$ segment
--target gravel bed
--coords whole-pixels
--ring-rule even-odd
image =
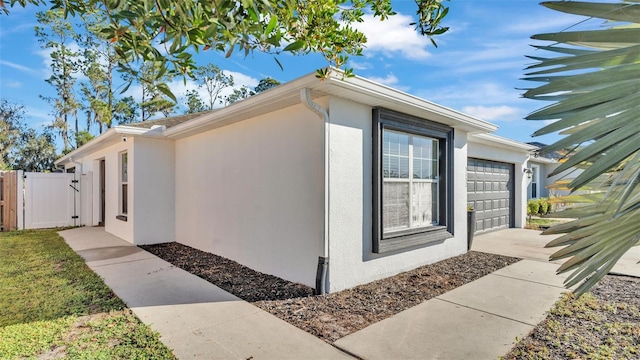
[[[588,293],[577,299],[570,295],[566,295],[550,309],[545,320],[538,324],[527,337],[517,343],[503,359],[548,359],[553,360],[576,359],[640,359],[640,278],[607,275]]]
[[[477,252],[471,252],[383,279],[338,292],[314,297],[312,288],[255,271],[234,261],[177,243],[166,243],[157,245],[140,246],[145,250],[189,272],[194,274],[284,320],[330,343],[340,338],[416,305],[520,260],[516,258]]]

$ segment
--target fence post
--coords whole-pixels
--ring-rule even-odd
[[[24,230],[24,173],[22,170],[18,170],[16,175],[17,181],[16,187],[17,193],[17,202],[16,207],[17,215],[16,220],[17,218],[17,229]]]
[[[4,206],[4,172],[0,170],[0,231],[4,231],[5,230],[5,226],[4,221],[5,216],[4,211],[5,213]]]
[[[2,231],[10,231],[18,228],[18,216],[17,212],[18,208],[18,171],[6,171],[1,174],[2,181],[1,182],[2,192],[1,190],[2,196],[0,206],[2,214]]]

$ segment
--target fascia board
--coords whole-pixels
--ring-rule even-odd
[[[556,164],[559,162],[556,160],[547,158],[539,156],[537,157],[531,157],[529,161],[531,162],[543,164]]]
[[[513,150],[520,151],[524,153],[530,153],[538,149],[536,146],[510,139],[491,134],[473,134],[468,137],[468,141],[474,143],[478,143],[490,146]]]
[[[343,79],[341,72],[335,71],[329,78],[316,84],[313,88],[331,94],[337,92],[330,87],[335,87],[351,91],[357,94],[364,95],[364,102],[362,96],[355,100],[373,107],[390,107],[394,110],[438,122],[473,133],[483,133],[496,131],[498,127],[494,124],[429,101],[421,98],[361,77],[357,77]],[[344,95],[344,92],[337,96]]]
[[[106,147],[105,144],[111,145],[112,140],[118,135],[116,128],[112,128],[107,130],[107,131],[78,148],[58,159],[54,162],[55,166],[69,162],[71,158],[81,158],[85,154],[93,151],[98,149],[102,147]]]
[[[118,142],[122,136],[164,138],[164,127],[151,129],[145,128],[126,126],[117,126],[112,128],[78,148],[58,159],[53,163],[57,165],[69,162],[71,158],[80,158],[85,155]]]

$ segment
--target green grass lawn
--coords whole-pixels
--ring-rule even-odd
[[[640,359],[640,300],[638,288],[640,279],[627,277],[608,275],[590,291],[579,298],[566,294],[551,308],[546,317],[527,337],[518,340],[514,347],[503,359],[508,360],[576,359],[605,360]]]
[[[138,320],[123,303],[64,241],[54,230],[0,233],[0,359],[27,358],[53,358],[64,357],[78,359],[175,359],[170,350],[159,341],[158,336]]]
[[[526,226],[524,226],[528,229],[538,230],[564,222],[566,221],[554,219],[538,218],[531,218],[527,217]]]

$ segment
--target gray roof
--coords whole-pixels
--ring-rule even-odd
[[[544,158],[556,160],[563,158],[562,154],[556,151],[553,151],[549,153],[543,153],[539,151],[545,147],[549,145],[539,142],[528,142],[528,144],[535,146],[541,149],[536,152],[540,155],[539,156]]]
[[[203,112],[174,116],[160,119],[144,121],[145,122],[138,122],[126,124],[125,126],[144,128],[150,128],[155,125],[164,126],[168,128],[175,126],[214,111],[217,110],[211,110]]]

